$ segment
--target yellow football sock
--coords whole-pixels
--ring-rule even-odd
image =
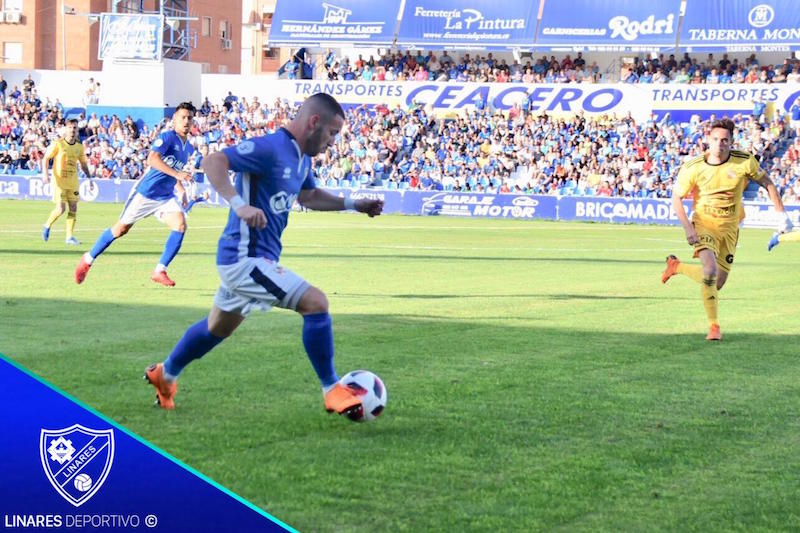
[[[685,275],[698,283],[703,283],[703,276],[702,269],[701,265],[692,264],[688,264],[681,262],[677,267],[676,271],[680,274]]]
[[[74,229],[76,222],[76,213],[71,211],[67,213],[66,228],[66,239],[72,238]]]
[[[54,208],[51,212],[45,224],[45,227],[50,228],[51,228],[55,221],[60,217],[62,213],[58,208]]]
[[[800,231],[793,232],[785,233],[779,235],[778,238],[779,242],[789,242],[800,241]]]
[[[718,299],[717,276],[712,276],[710,277],[703,277],[701,285],[701,292],[705,309],[710,325],[718,325]]]

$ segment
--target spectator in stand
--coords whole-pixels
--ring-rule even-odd
[[[793,130],[797,131],[800,126],[800,97],[798,97],[790,108],[789,112],[790,114],[790,126]]]
[[[35,82],[33,81],[30,73],[28,73],[22,83],[22,90],[23,94],[26,99],[31,97],[35,86]]]

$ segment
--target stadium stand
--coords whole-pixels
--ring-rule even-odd
[[[333,188],[379,187],[391,190],[410,189],[499,193],[668,198],[677,167],[683,159],[702,152],[702,139],[709,122],[695,118],[687,123],[675,123],[666,117],[658,121],[653,117],[638,124],[631,116],[557,117],[532,111],[516,105],[505,113],[482,107],[456,118],[436,118],[429,108],[415,105],[390,109],[386,106],[349,108],[345,127],[336,145],[314,161],[318,185]],[[0,111],[0,173],[36,175],[46,146],[57,134],[66,114],[60,102],[39,99],[35,86],[24,92],[15,87],[9,91]],[[136,179],[143,174],[147,149],[167,121],[139,128],[131,118],[93,114],[77,117],[91,172],[95,178]],[[771,120],[765,116],[734,116],[737,127],[735,144],[758,155],[787,203],[795,203],[800,193],[800,140],[797,135],[799,123],[777,109]],[[290,117],[294,109],[283,101],[268,103],[232,97],[217,105],[205,100],[197,117],[192,142],[210,153],[249,137],[275,130]],[[751,200],[760,198],[755,188],[745,193]],[[368,67],[369,61],[358,60],[361,69]]]

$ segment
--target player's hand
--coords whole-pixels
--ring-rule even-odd
[[[266,217],[262,209],[249,205],[245,205],[236,210],[236,214],[241,220],[245,221],[248,226],[257,228],[258,229],[263,229],[267,225]]]
[[[781,223],[778,229],[779,233],[786,233],[791,232],[794,227],[791,219],[788,213],[784,213],[784,219]]]
[[[43,175],[42,180],[43,180],[43,184],[47,185],[50,181],[50,180],[49,176],[45,175]]]
[[[696,231],[695,231],[693,227],[691,230],[687,230],[686,233],[686,237],[688,244],[692,245],[692,246],[699,243],[700,241],[699,237]]]
[[[179,172],[177,178],[175,178],[179,181],[193,181],[193,177],[192,174],[185,172]]]
[[[384,204],[383,200],[362,198],[355,202],[355,209],[359,212],[366,213],[370,217],[374,217],[381,214]]]

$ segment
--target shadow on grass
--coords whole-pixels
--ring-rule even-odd
[[[769,472],[784,456],[774,450],[790,450],[785,432],[793,433],[797,336],[727,332],[724,343],[707,343],[701,331],[682,333],[641,332],[633,321],[616,331],[591,330],[591,317],[571,328],[520,325],[416,314],[334,314],[338,370],[368,368],[382,376],[389,391],[389,405],[378,423],[355,425],[323,412],[319,386],[301,345],[302,319],[289,311],[253,315],[232,337],[183,373],[175,413],[151,409],[152,390],[140,380],[145,365],[164,359],[186,328],[204,316],[197,308],[82,302],[37,298],[5,298],[0,301],[0,351],[300,530],[351,530],[368,513],[373,530],[467,530],[479,523],[492,530],[543,530],[575,525],[577,529],[644,530],[656,520],[667,530],[693,524],[769,529],[780,524],[782,509],[757,513],[797,481],[766,484],[764,475],[741,476],[742,472]],[[359,496],[340,491],[341,472],[359,472]],[[650,506],[654,489],[667,496]]]

